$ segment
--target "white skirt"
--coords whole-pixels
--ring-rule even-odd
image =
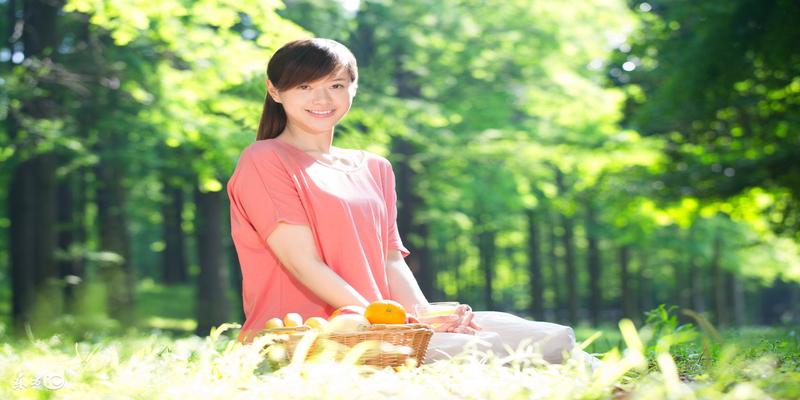
[[[476,311],[474,315],[474,320],[482,329],[474,335],[455,333],[434,333],[430,341],[425,361],[427,363],[450,358],[461,352],[469,345],[474,343],[479,351],[489,351],[501,357],[508,355],[507,347],[516,351],[521,344],[529,344],[537,348],[545,361],[552,363],[562,363],[565,354],[571,354],[575,352],[576,342],[574,333],[572,328],[554,323],[530,321],[508,313],[489,311]],[[597,359],[583,352],[579,353],[592,367],[596,366]]]

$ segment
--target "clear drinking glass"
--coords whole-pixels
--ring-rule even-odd
[[[461,304],[458,302],[433,302],[426,305],[422,304],[415,305],[415,310],[417,318],[423,323],[430,324],[433,329],[436,330],[445,323],[454,322],[459,320],[460,316],[456,312],[456,308]]]

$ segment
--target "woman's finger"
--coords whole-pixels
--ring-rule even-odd
[[[469,326],[473,320],[474,314],[468,312],[462,320],[461,323],[462,326]]]
[[[471,308],[469,305],[465,304],[460,304],[455,308],[455,313],[462,316],[471,312]]]

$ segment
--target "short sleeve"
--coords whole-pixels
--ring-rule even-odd
[[[396,207],[397,199],[395,177],[391,164],[387,160],[386,163],[386,195],[385,193],[389,227],[389,248],[392,249],[399,250],[405,258],[407,256],[411,253],[403,244],[397,225],[397,205]]]
[[[235,240],[237,236],[255,233],[263,244],[266,240],[280,222],[301,225],[309,225],[308,218],[292,179],[276,154],[267,152],[257,152],[247,148],[242,154],[233,175],[228,183],[228,192],[231,209],[231,229]]]

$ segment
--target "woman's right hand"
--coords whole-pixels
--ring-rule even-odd
[[[475,335],[482,328],[473,321],[474,315],[470,306],[465,304],[461,304],[456,307],[455,313],[450,315],[439,317],[430,321],[437,327],[433,330],[437,332],[458,333]]]

